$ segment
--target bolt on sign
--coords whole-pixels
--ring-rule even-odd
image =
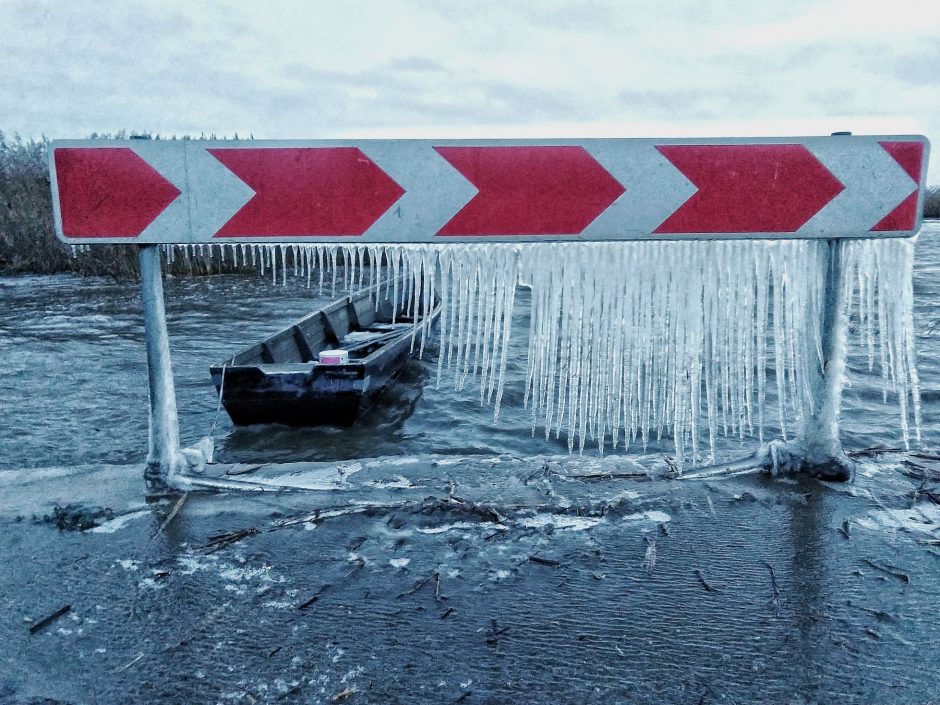
[[[241,141],[86,140],[53,142],[49,153],[57,236],[69,244],[107,243],[348,242],[424,243],[752,238],[863,238],[911,236],[919,231],[929,143],[923,136],[837,136],[832,137],[692,139]]]

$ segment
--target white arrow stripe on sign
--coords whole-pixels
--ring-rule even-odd
[[[430,142],[404,141],[384,141],[358,145],[363,152],[406,191],[401,198],[368,229],[360,240],[365,241],[427,242],[459,211],[478,193],[478,189],[438,153]]]
[[[639,142],[631,145],[603,142],[593,142],[585,146],[588,152],[625,187],[626,191],[582,232],[582,236],[594,239],[621,239],[626,232],[651,233],[697,191],[697,187],[649,142]]]
[[[837,139],[820,138],[806,140],[806,147],[845,185],[845,189],[802,226],[797,232],[812,231],[823,235],[845,233],[847,223],[856,224],[859,236],[866,233],[904,200],[918,185],[888,152],[882,148],[876,139],[855,138],[850,150]]]
[[[140,238],[152,242],[202,242],[211,241],[212,236],[251,199],[255,192],[207,152],[204,146],[192,141],[181,141],[168,144],[164,142],[143,140],[132,145],[136,153],[182,192],[141,234]]]
[[[256,194],[253,190],[207,151],[206,147],[190,140],[186,145],[186,159],[190,185],[189,198],[192,226],[193,241],[208,241]]]
[[[187,237],[191,229],[189,200],[187,194],[188,185],[185,154],[181,144],[170,147],[163,143],[157,141],[139,140],[132,143],[133,151],[177,188],[181,193],[168,207],[143,230],[139,237],[151,241],[175,242]]]

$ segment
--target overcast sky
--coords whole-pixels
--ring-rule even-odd
[[[838,129],[862,133],[921,133],[936,143],[928,182],[940,184],[940,3],[936,0],[814,0],[706,2],[702,0],[604,1],[499,0],[494,2],[417,0],[214,2],[208,1],[0,0],[0,130],[25,136],[78,137],[121,129],[176,134],[253,135],[258,138],[377,136],[696,136],[826,134]]]

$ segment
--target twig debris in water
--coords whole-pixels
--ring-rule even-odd
[[[297,609],[302,611],[308,608],[317,602],[332,586],[329,584],[324,584],[316,593],[298,606]]]
[[[556,568],[561,566],[561,563],[555,560],[541,557],[537,555],[529,556],[528,561],[534,563],[551,567]]]
[[[694,572],[698,580],[703,587],[707,592],[718,592],[718,590],[707,582],[702,571],[699,569],[695,569]]]
[[[897,622],[897,618],[884,610],[879,610],[859,605],[855,605],[858,609],[871,615],[876,618],[877,621],[887,623]]]
[[[122,672],[127,670],[137,663],[142,660],[145,654],[141,653],[135,658],[129,662],[119,669],[118,668],[118,672]]]
[[[509,626],[500,628],[496,620],[492,618],[490,626],[486,631],[485,638],[485,643],[488,645],[494,646],[498,645],[498,638],[506,633],[510,630]]]
[[[435,599],[439,600],[440,577],[439,572],[436,572],[416,582],[412,588],[401,593],[397,596],[399,598],[415,594],[428,584],[433,580],[436,580]]]
[[[774,610],[774,615],[779,617],[780,605],[780,592],[773,565],[766,561],[765,562],[770,574],[773,598],[771,603]]]
[[[510,529],[506,527],[504,528],[498,528],[492,533],[484,537],[484,541],[488,541],[504,533]]]
[[[213,552],[225,546],[233,544],[249,536],[253,536],[260,533],[259,529],[253,527],[233,532],[224,532],[210,536],[207,541],[206,548],[209,552]]]
[[[849,451],[845,454],[852,458],[873,457],[877,455],[903,452],[902,448],[894,447],[890,447],[882,445],[877,445],[871,447]]]
[[[36,634],[50,624],[70,612],[72,608],[70,604],[66,604],[54,612],[44,617],[29,627],[29,634]]]
[[[358,692],[358,688],[354,687],[350,687],[343,690],[337,693],[331,698],[330,702],[334,704],[343,702],[353,695]]]
[[[911,583],[908,575],[892,567],[888,567],[880,565],[868,559],[864,559],[864,562],[874,569],[896,578],[907,584]]]
[[[156,532],[151,539],[156,540],[177,515],[185,502],[188,499],[189,493],[187,492],[182,494]]]
[[[902,464],[906,469],[902,469],[901,472],[911,478],[923,481],[924,483],[931,482],[940,482],[940,470],[933,468],[908,460],[903,460]]]
[[[610,472],[608,473],[574,474],[566,476],[569,478],[583,480],[587,481],[592,480],[636,479],[649,479],[649,474],[640,472]]]
[[[932,503],[940,505],[940,497],[937,493],[930,489],[922,489],[920,493],[924,494]]]

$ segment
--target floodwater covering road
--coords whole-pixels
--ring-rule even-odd
[[[855,482],[843,485],[750,475],[710,480],[676,480],[662,456],[671,450],[668,440],[638,456],[567,456],[567,442],[532,437],[522,399],[525,321],[521,319],[500,421],[471,394],[435,387],[433,358],[415,362],[381,405],[355,430],[232,429],[223,411],[214,428],[220,461],[241,463],[247,477],[319,488],[315,493],[193,494],[185,498],[146,498],[139,465],[146,442],[146,376],[137,286],[62,277],[0,279],[0,406],[5,410],[0,432],[0,639],[0,703],[602,702],[607,703],[926,703],[940,701],[940,626],[935,615],[940,583],[940,464],[931,457],[940,434],[940,313],[933,310],[940,288],[940,226],[928,224],[918,243],[915,290],[926,452],[862,455]],[[206,367],[316,306],[303,284],[278,286],[256,277],[214,277],[167,282],[169,322],[185,441],[193,442],[213,429],[217,404]],[[898,445],[894,406],[882,404],[880,379],[857,373],[845,397],[844,428],[848,448]],[[751,450],[754,442],[728,441],[720,451],[728,458]],[[260,462],[341,461],[258,468]]]

